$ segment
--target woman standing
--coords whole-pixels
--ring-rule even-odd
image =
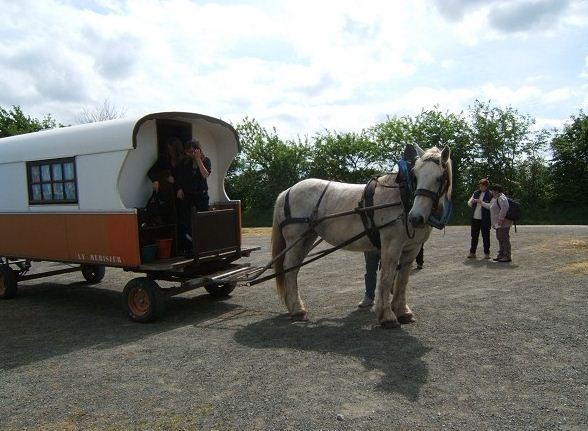
[[[511,262],[510,228],[514,222],[506,218],[506,216],[509,206],[508,200],[504,193],[501,185],[495,184],[490,187],[493,197],[490,203],[488,203],[478,200],[484,208],[490,209],[490,213],[492,226],[496,231],[496,236],[499,246],[498,256],[492,260],[500,262]]]

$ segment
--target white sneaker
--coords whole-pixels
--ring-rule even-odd
[[[366,295],[365,295],[362,301],[358,304],[358,308],[369,308],[374,304],[374,300],[368,296]]]

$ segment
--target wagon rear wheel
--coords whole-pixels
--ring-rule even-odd
[[[17,293],[17,278],[15,272],[7,265],[0,265],[0,299],[10,299],[15,297]]]
[[[236,282],[226,282],[222,283],[218,282],[214,282],[204,286],[207,292],[211,295],[216,298],[223,298],[229,296],[231,292],[236,288]]]
[[[105,266],[101,265],[81,264],[81,270],[82,274],[86,281],[90,283],[99,283],[104,278],[105,274]]]
[[[126,284],[123,293],[123,306],[129,318],[134,321],[144,323],[154,321],[162,315],[164,308],[164,296],[156,282],[147,278],[142,277],[133,279]]]

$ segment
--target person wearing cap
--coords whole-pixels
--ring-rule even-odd
[[[490,259],[490,240],[491,218],[489,209],[482,205],[483,202],[489,204],[492,198],[492,194],[488,190],[489,182],[486,178],[482,178],[479,182],[479,189],[475,190],[467,203],[471,210],[471,241],[469,253],[467,257],[471,259],[476,258],[476,254],[480,233],[482,234],[484,257],[486,259]]]

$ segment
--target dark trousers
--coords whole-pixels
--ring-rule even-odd
[[[177,201],[178,209],[178,225],[179,245],[181,250],[188,250],[192,249],[192,242],[188,237],[188,236],[192,237],[192,208],[195,208],[199,212],[208,211],[209,207],[209,197],[207,193],[199,196],[189,195],[185,195],[184,199]]]
[[[416,264],[422,266],[424,262],[424,245],[422,245],[420,250],[417,256],[416,257]]]
[[[364,276],[365,284],[365,295],[373,299],[375,298],[375,292],[377,284],[377,272],[380,265],[380,250],[372,251],[364,252],[365,266],[365,272]],[[424,261],[424,250],[422,245],[416,259],[416,263],[422,266]]]
[[[374,251],[364,252],[365,266],[365,272],[364,276],[365,282],[365,295],[373,299],[375,298],[375,293],[377,282],[377,273],[380,262],[380,250]]]
[[[183,251],[188,250],[192,248],[192,243],[188,236],[189,234],[190,238],[192,234],[191,217],[191,210],[194,205],[190,200],[187,199],[177,200],[178,216],[178,233],[179,239],[178,241],[180,250]]]
[[[485,254],[490,254],[490,230],[491,228],[489,224],[482,223],[482,220],[472,219],[471,222],[471,242],[470,253],[476,253],[480,233],[481,231],[483,243],[483,249]]]
[[[496,228],[496,237],[499,244],[499,248],[498,257],[503,258],[511,259],[511,248],[509,230],[510,232],[510,226],[505,228]]]

